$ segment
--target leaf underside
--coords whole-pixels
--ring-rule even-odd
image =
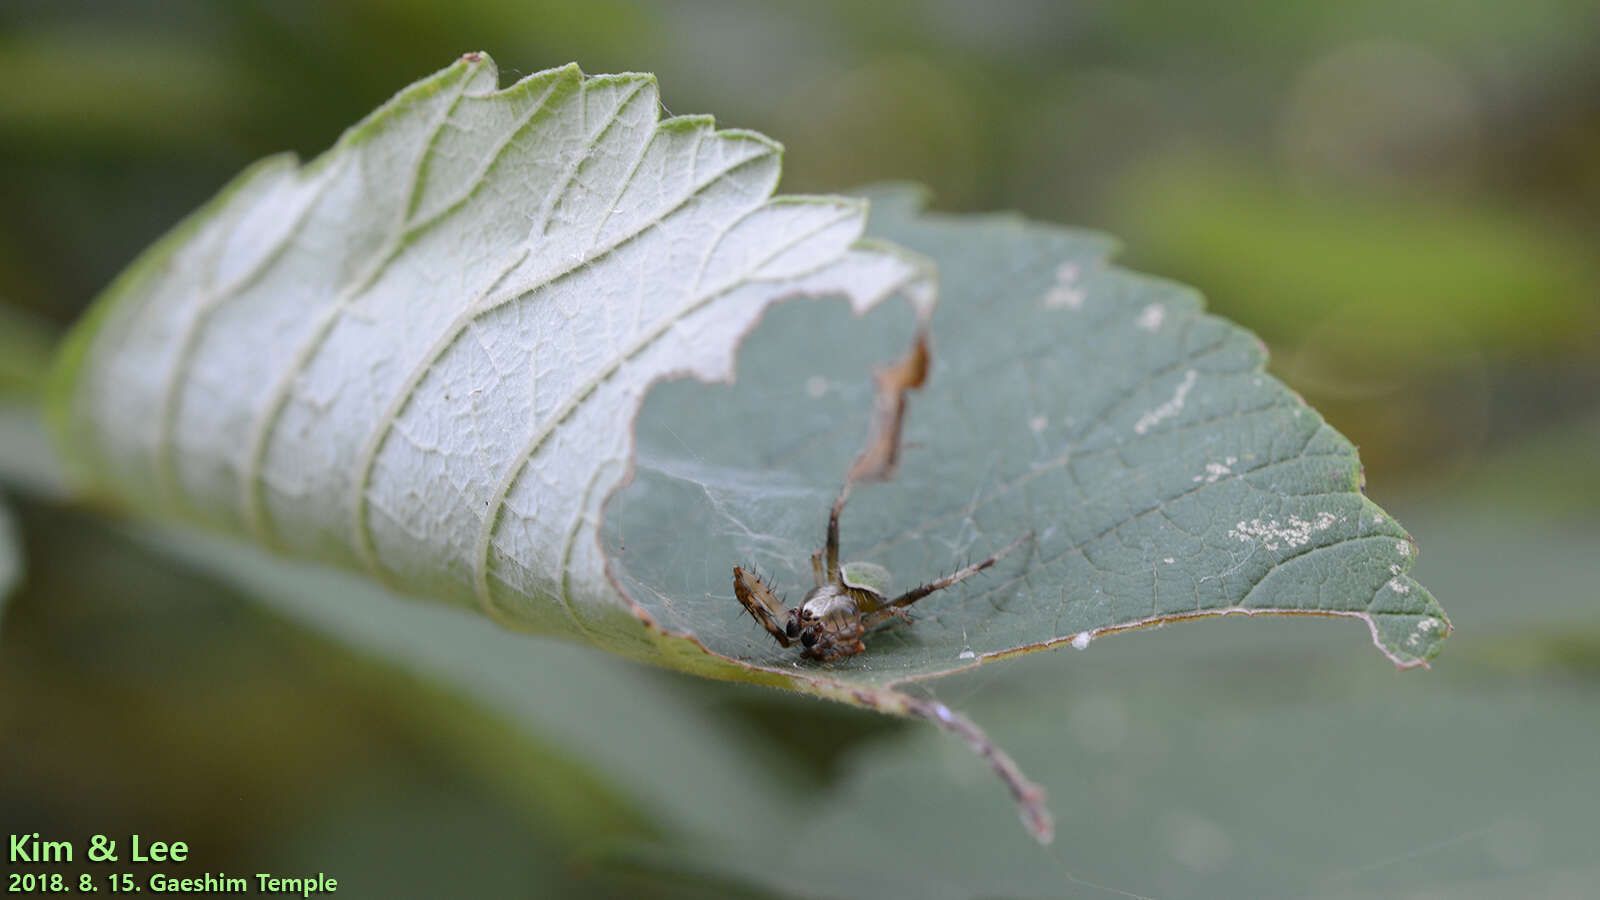
[[[1107,266],[1111,245],[1101,236],[1004,217],[919,215],[915,191],[887,190],[875,197],[869,231],[931,257],[940,269],[941,299],[932,320],[933,369],[927,386],[912,397],[899,475],[893,482],[856,489],[842,519],[841,557],[885,564],[902,590],[988,556],[1026,533],[1032,536],[991,570],[916,603],[914,625],[894,625],[868,637],[868,652],[822,667],[798,661],[746,618],[731,593],[730,566],[754,566],[794,604],[811,584],[809,553],[821,546],[827,511],[867,427],[873,365],[897,355],[913,325],[909,311],[884,308],[857,319],[841,304],[789,304],[773,310],[741,347],[737,381],[724,387],[681,382],[657,386],[640,412],[636,477],[606,508],[606,541],[620,581],[664,629],[694,634],[712,652],[765,668],[877,685],[942,675],[1005,656],[1133,628],[1208,616],[1263,613],[1344,616],[1365,622],[1377,647],[1401,668],[1425,663],[1451,628],[1431,594],[1409,576],[1416,547],[1402,527],[1363,495],[1355,448],[1264,369],[1265,350],[1253,335],[1204,311],[1193,290]]]
[[[575,65],[538,73],[503,89],[487,56],[471,55],[404,90],[307,166],[283,156],[257,164],[150,250],[111,286],[62,352],[52,386],[52,417],[61,445],[89,489],[138,509],[244,535],[279,552],[357,569],[398,590],[478,609],[513,628],[565,636],[670,663],[699,651],[650,629],[607,580],[596,537],[600,504],[627,472],[632,414],[652,383],[669,375],[725,378],[740,334],[777,298],[844,294],[862,309],[893,293],[931,303],[929,272],[897,249],[858,246],[867,214],[862,201],[836,197],[775,197],[781,148],[760,134],[717,129],[709,116],[661,118],[651,75],[585,76]]]

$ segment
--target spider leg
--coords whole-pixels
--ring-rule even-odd
[[[886,606],[876,611],[863,615],[863,627],[869,630],[878,627],[893,618],[908,623],[914,621],[913,617],[902,607]]]
[[[813,574],[815,587],[820,587],[827,583],[823,566],[822,557],[823,551],[817,550],[811,556],[811,563]]]
[[[789,617],[790,611],[770,588],[755,574],[736,566],[733,570],[736,597],[743,606],[766,631],[786,649],[792,642],[786,631],[786,621]]]
[[[839,561],[839,518],[850,492],[851,483],[848,479],[843,486],[830,511],[825,547],[826,563],[826,576],[828,582],[837,582],[841,580]],[[819,586],[825,582],[818,581]]]
[[[935,592],[951,586],[991,566],[1010,553],[1031,535],[1028,531],[1006,547],[989,557],[934,581],[915,588],[889,601],[881,608],[863,617],[863,625],[868,628],[881,624],[891,617],[908,617],[903,608]]]

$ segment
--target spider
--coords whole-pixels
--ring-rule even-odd
[[[759,576],[736,565],[733,569],[735,594],[746,610],[785,649],[797,641],[803,646],[802,657],[826,662],[858,654],[866,649],[861,637],[891,619],[912,620],[905,608],[926,596],[953,585],[993,565],[1023,542],[1027,533],[988,558],[888,600],[886,594],[890,574],[883,567],[868,563],[838,564],[839,517],[850,489],[848,483],[832,507],[828,522],[825,547],[811,554],[814,585],[796,609],[788,608]]]

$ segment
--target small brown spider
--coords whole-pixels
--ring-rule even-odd
[[[849,563],[841,567],[838,561],[838,520],[849,491],[848,484],[833,505],[828,522],[825,548],[812,553],[811,562],[815,586],[807,593],[797,609],[789,609],[760,577],[736,565],[733,570],[736,597],[753,618],[785,649],[797,641],[803,646],[802,657],[828,662],[865,651],[862,636],[893,618],[912,621],[905,608],[924,597],[955,584],[993,565],[1026,539],[1027,533],[986,559],[888,600],[886,596],[890,575],[883,567],[868,563]]]

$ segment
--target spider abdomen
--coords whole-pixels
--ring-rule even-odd
[[[796,615],[800,641],[805,648],[804,655],[818,659],[829,660],[858,653],[864,648],[859,639],[863,632],[860,596],[863,591],[834,582],[815,587],[806,595]]]
[[[850,623],[858,622],[860,617],[860,606],[851,589],[835,582],[814,588],[806,595],[801,605],[801,620],[806,623],[816,623],[830,631],[839,632]]]

